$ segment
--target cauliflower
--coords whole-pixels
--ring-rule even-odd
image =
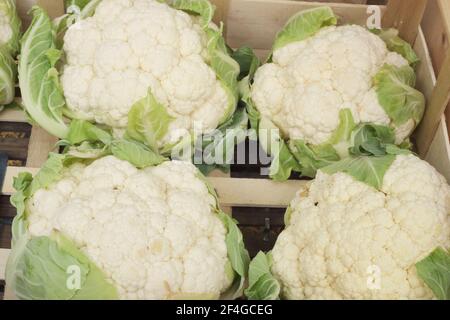
[[[222,296],[235,297],[242,288],[248,255],[243,246],[242,237],[234,221],[218,209],[216,197],[198,171],[191,163],[178,161],[167,161],[140,169],[128,161],[120,159],[118,153],[87,162],[80,159],[73,164],[72,156],[53,154],[34,180],[28,175],[17,178],[15,185],[21,185],[13,200],[19,211],[14,223],[14,242],[7,273],[8,283],[19,298],[28,299],[168,299],[189,298],[212,299]],[[73,268],[78,268],[80,279],[77,287],[69,287]],[[237,280],[240,284],[236,292],[229,292],[232,283]],[[56,269],[54,273],[47,272]]]
[[[432,299],[433,293],[417,274],[416,263],[425,258],[437,247],[450,248],[450,188],[445,179],[429,164],[410,154],[381,158],[356,159],[354,165],[346,163],[339,169],[326,167],[318,171],[316,179],[299,192],[291,204],[286,216],[287,226],[278,238],[267,263],[271,265],[270,270],[281,286],[281,296],[288,299]],[[377,171],[378,185],[368,183],[363,176],[371,175],[368,170],[363,174],[364,166]],[[257,258],[263,261],[262,255]]]
[[[186,136],[193,134],[194,128],[207,134],[231,119],[237,105],[237,78],[240,66],[229,56],[219,28],[211,22],[215,10],[207,0],[170,1],[144,0],[100,0],[95,8],[91,5],[83,8],[80,14],[68,14],[58,19],[55,24],[59,32],[52,38],[52,26],[46,13],[36,6],[34,10],[34,21],[23,41],[23,52],[19,69],[25,107],[33,119],[48,131],[61,138],[67,138],[68,128],[63,119],[63,114],[72,119],[81,119],[108,126],[117,137],[130,136],[162,152],[168,152]],[[50,78],[41,84],[48,94],[42,99],[34,95],[33,87],[37,85],[33,80],[38,72]],[[31,50],[42,34],[50,36],[40,52]],[[48,51],[52,53],[51,58],[42,63]],[[33,69],[38,64],[43,67]]]
[[[345,148],[339,148],[339,144],[347,143],[354,126],[366,123],[389,127],[395,144],[399,145],[407,139],[422,117],[424,106],[424,99],[421,93],[413,89],[415,79],[414,70],[408,65],[417,63],[417,58],[409,45],[404,42],[393,32],[371,32],[364,28],[356,25],[335,26],[337,20],[329,7],[321,7],[301,12],[290,19],[283,30],[279,33],[275,42],[270,62],[262,66],[256,71],[248,97],[249,103],[259,112],[258,116],[265,119],[264,123],[270,122],[280,130],[280,136],[287,141],[290,151],[300,164],[302,173],[313,177],[319,165],[312,165],[299,159],[300,155],[311,151],[314,155],[312,161],[317,163],[326,158],[340,159],[349,155]],[[347,133],[336,139],[336,134],[344,129]],[[403,57],[400,53],[408,52],[410,56]],[[267,129],[267,126],[260,125],[260,129]],[[306,146],[301,149],[298,144]]]
[[[15,58],[18,51],[19,41],[19,35],[21,23],[16,11],[16,7],[15,0],[4,0],[0,2],[0,110],[6,105],[12,102],[15,96],[15,87],[17,68]]]
[[[125,128],[128,122],[128,114],[133,104],[147,95],[149,88],[158,101],[166,105],[168,114],[175,118],[172,130],[181,129],[189,131],[192,127],[191,115],[194,120],[203,121],[206,130],[216,129],[229,107],[229,98],[226,91],[207,62],[208,56],[206,49],[207,36],[197,20],[182,11],[176,10],[155,0],[138,0],[132,1],[102,0],[93,16],[75,23],[68,29],[64,38],[64,50],[67,61],[62,72],[61,81],[69,109],[91,120],[114,127]]]
[[[389,52],[381,39],[360,26],[349,25],[337,27],[333,26],[321,30],[313,37],[300,42],[295,42],[273,52],[272,63],[263,66],[256,72],[252,90],[252,98],[261,115],[273,120],[289,139],[301,139],[309,143],[317,145],[328,141],[339,124],[339,110],[349,108],[356,122],[370,122],[387,125],[392,121],[379,104],[375,90],[372,86],[372,79],[384,64],[396,63],[400,67],[408,65],[408,61],[398,54]],[[399,141],[403,141],[405,137],[398,137]]]

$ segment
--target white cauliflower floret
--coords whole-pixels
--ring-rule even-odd
[[[214,248],[206,237],[205,239],[199,239],[197,246],[192,247],[186,255],[184,261],[184,271],[185,277],[182,286],[182,292],[219,292],[220,286],[215,279],[219,273],[224,275],[224,281],[226,281],[226,275],[223,268],[220,263],[222,260],[220,256],[216,254]],[[208,252],[211,253],[205,256],[204,252]],[[206,291],[204,288],[206,285]]]
[[[291,116],[286,119],[289,129],[288,136],[297,136],[302,139],[318,144],[329,137],[329,133],[333,131],[339,124],[339,110],[330,108],[330,105],[342,104],[343,102],[340,96],[335,92],[328,89],[325,84],[315,83],[305,87],[296,86],[289,96],[285,97],[286,101],[285,107]],[[315,109],[310,107],[311,104],[316,105]],[[320,113],[320,117],[316,116]]]
[[[214,210],[216,203],[205,184],[197,175],[197,169],[190,163],[178,161],[165,162],[159,166],[138,170],[129,163],[108,155],[87,166],[77,164],[64,170],[62,179],[45,189],[38,190],[27,203],[29,215],[29,230],[32,236],[49,236],[54,229],[65,235],[101,269],[118,290],[121,299],[168,299],[186,295],[204,295],[217,297],[229,287],[232,280],[226,273],[228,258],[225,240],[226,229]]]
[[[176,143],[180,135],[171,134],[178,129],[192,130],[194,121],[202,122],[203,129],[207,131],[215,129],[226,114],[229,104],[229,98],[213,70],[207,63],[206,36],[197,19],[181,11],[170,8],[167,4],[152,0],[102,0],[93,16],[75,23],[67,30],[64,40],[64,49],[67,59],[61,77],[61,82],[69,109],[82,118],[111,126],[118,132],[126,128],[128,121],[128,113],[133,104],[145,97],[150,89],[157,101],[165,106],[169,115],[174,118],[167,134],[161,143]]]
[[[391,120],[379,103],[373,84],[373,78],[384,64],[394,65],[398,67],[408,65],[408,61],[398,54],[389,52],[383,40],[362,27],[354,25],[323,28],[314,36],[298,42],[294,42],[274,51],[272,63],[266,64],[257,70],[251,92],[251,98],[262,115],[274,122],[288,139],[300,139],[315,145],[327,142],[339,125],[339,110],[350,108],[356,122],[370,122],[382,125],[391,125]],[[397,140],[401,142],[409,135],[414,127],[408,126],[409,131],[405,130],[398,132]]]
[[[1,11],[0,11],[0,45],[2,45],[6,43],[12,38],[13,32],[10,22],[10,18],[5,12]]]
[[[291,204],[292,212],[289,225],[280,235],[273,250],[273,261],[272,272],[281,283],[283,297],[291,299],[425,299],[434,297],[431,290],[419,279],[414,265],[429,254],[437,247],[450,247],[450,188],[443,177],[427,163],[412,155],[402,155],[397,157],[386,173],[380,191],[354,179],[346,173],[326,174],[319,170],[316,178],[307,189],[301,191]]]

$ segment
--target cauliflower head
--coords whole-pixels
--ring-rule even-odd
[[[5,0],[0,2],[0,110],[6,105],[12,102],[15,96],[15,86],[17,71],[17,67],[15,59],[18,50],[19,42],[19,35],[21,23],[16,10],[15,0]]]
[[[422,94],[413,89],[415,78],[414,71],[409,65],[417,63],[417,58],[409,45],[402,41],[393,31],[379,32],[371,32],[361,26],[353,25],[335,26],[337,20],[329,7],[320,7],[302,12],[292,17],[276,38],[270,61],[256,71],[249,96],[260,117],[266,119],[263,123],[271,122],[280,132],[294,155],[308,153],[297,144],[306,145],[316,156],[313,160],[334,158],[339,159],[348,156],[348,151],[341,146],[348,147],[350,135],[354,126],[365,123],[389,127],[395,144],[400,144],[408,138],[422,117],[424,102]],[[318,165],[311,169],[302,159],[297,159],[304,168],[306,175],[313,176]],[[344,129],[348,132],[337,140],[336,133]],[[329,151],[325,157],[322,152],[326,147]],[[406,102],[408,96],[413,97],[410,102]],[[393,102],[396,98],[402,101]]]
[[[386,171],[379,189],[357,180],[349,174],[344,172],[329,173],[319,170],[316,179],[307,187],[300,191],[292,202],[287,215],[287,227],[280,235],[272,251],[272,273],[281,285],[282,297],[289,299],[426,299],[433,298],[433,293],[418,276],[415,264],[427,256],[437,247],[450,248],[450,188],[445,179],[430,165],[413,155],[398,155]]]
[[[14,223],[16,227],[25,219],[23,234],[15,237],[12,256],[9,263],[8,280],[19,298],[32,299],[118,298],[123,299],[174,299],[185,298],[214,299],[224,295],[235,279],[235,257],[230,258],[230,231],[240,233],[232,220],[218,209],[215,194],[211,191],[196,168],[188,162],[168,161],[139,170],[129,162],[110,155],[97,159],[91,163],[77,162],[61,169],[57,178],[45,187],[40,186],[23,202],[26,218],[19,214]],[[95,279],[89,278],[90,270],[79,287],[71,290],[66,287],[66,269],[73,265],[81,268],[81,275],[86,269],[96,271]],[[29,275],[23,270],[24,264],[36,266],[34,275]],[[56,266],[60,267],[50,282],[46,270],[51,270]],[[41,171],[56,170],[55,162]],[[39,269],[41,262],[45,268]],[[53,155],[58,159],[61,155]]]
[[[150,90],[157,100],[165,106],[169,115],[174,118],[169,133],[178,129],[191,130],[194,121],[202,122],[206,130],[214,130],[226,115],[229,105],[229,96],[212,68],[208,65],[207,36],[198,19],[155,0],[102,0],[97,8],[93,16],[78,22],[69,27],[64,38],[64,50],[67,60],[61,75],[61,81],[69,109],[85,118],[116,128],[126,128],[128,121],[128,114],[133,104],[146,96]]]
[[[146,143],[155,149],[168,150],[196,130],[207,134],[229,120],[235,111],[237,100],[237,77],[239,73],[239,66],[228,54],[221,29],[211,22],[215,8],[206,0],[183,0],[171,1],[143,0],[102,0],[83,8],[79,14],[68,14],[58,19],[55,23],[58,33],[47,44],[48,48],[56,47],[45,71],[52,70],[52,82],[48,84],[48,100],[41,102],[30,92],[25,93],[24,104],[31,115],[39,124],[58,137],[66,138],[69,131],[62,118],[62,114],[74,119],[86,120],[110,127],[119,138],[125,134]],[[24,38],[24,48],[31,48],[43,32],[51,36],[51,24],[43,9],[36,8],[34,12],[34,22]],[[45,57],[29,50],[24,52],[19,71],[23,76],[23,88],[30,88],[34,85],[27,75],[31,72],[29,67]],[[42,112],[49,108],[57,115],[50,119]],[[60,62],[58,70],[54,68],[56,61]]]
[[[316,35],[303,41],[292,43],[273,52],[272,63],[264,65],[256,72],[252,89],[252,98],[262,116],[268,117],[278,126],[289,139],[300,139],[315,145],[328,141],[339,124],[339,110],[350,109],[355,122],[370,122],[389,126],[392,121],[378,102],[376,91],[372,80],[383,65],[387,64],[399,67],[408,66],[408,61],[397,53],[389,51],[381,38],[362,27],[356,25],[338,26],[332,26],[321,29]],[[397,136],[397,140],[401,142],[407,137]]]

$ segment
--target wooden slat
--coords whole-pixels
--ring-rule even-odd
[[[27,166],[30,167],[40,167],[47,159],[49,153],[56,150],[55,146],[58,140],[59,139],[55,137],[46,132],[45,130],[37,126],[33,126],[28,147]]]
[[[221,24],[219,23],[224,22],[228,13],[229,5],[230,0],[210,0],[216,7],[215,15],[214,18],[214,22],[217,24]],[[224,36],[226,36],[227,29],[227,25],[224,25]]]
[[[232,178],[207,178],[217,191],[221,205],[229,206],[252,207],[286,207],[294,197],[297,191],[309,182],[301,180],[292,180],[281,183],[266,179],[254,179]]]
[[[426,40],[436,74],[438,74],[442,67],[446,54],[450,47],[450,15],[448,18],[444,14],[444,10],[450,10],[444,8],[450,5],[450,1],[446,0],[432,0],[429,1],[421,24]]]
[[[330,2],[334,3],[338,3],[355,4],[367,4],[367,0],[331,0],[333,1],[327,0],[306,0],[309,2],[321,2],[330,3]]]
[[[297,191],[308,183],[307,181],[298,180],[294,180],[281,183],[266,179],[245,179],[235,178],[213,177],[208,177],[208,180],[217,191],[221,205],[223,206],[256,207],[286,207],[294,197]],[[7,168],[4,184],[2,188],[2,194],[9,195],[13,193],[14,189],[12,185],[13,181],[13,177],[17,176],[21,172],[29,172],[35,175],[38,170],[37,168],[21,167],[10,167]]]
[[[246,45],[256,49],[260,49],[267,50],[271,47],[276,34],[284,25],[291,16],[299,11],[312,8],[317,7],[318,3],[308,2],[287,1],[283,0],[273,1],[249,0],[230,0],[228,14],[226,20],[224,21],[227,26],[227,43],[233,47],[239,47]],[[367,15],[367,6],[363,5],[353,4],[330,3],[328,4],[339,17],[342,23],[351,23],[355,24],[366,25]],[[385,12],[385,6],[380,6],[382,12]]]
[[[447,106],[447,109],[445,111],[445,117],[444,121],[446,122],[447,126],[447,133],[450,137],[450,102]]]
[[[432,95],[427,105],[423,119],[416,132],[417,137],[416,142],[419,155],[424,156],[426,155],[437,130],[442,116],[450,100],[450,52],[448,52],[438,77],[437,82]]]
[[[210,172],[208,176],[209,177],[230,178],[230,173],[225,173],[219,170],[215,170],[211,172]],[[232,216],[232,207],[230,206],[226,206],[222,205],[221,207],[222,211]]]
[[[439,6],[441,10],[444,19],[444,23],[447,35],[450,36],[450,2],[447,0],[436,0],[434,1],[438,1]]]
[[[4,300],[19,300],[10,289],[6,286],[5,289]]]
[[[426,98],[427,102],[431,99],[434,89],[436,82],[436,77],[433,69],[430,55],[428,49],[426,45],[425,37],[421,29],[417,39],[413,48],[414,50],[421,59],[421,63],[417,66],[416,73],[416,77],[417,79],[416,84],[416,88],[423,93]]]
[[[438,75],[436,85],[431,95],[428,100],[427,107],[422,121],[416,132],[416,138],[417,148],[420,156],[426,157],[430,148],[432,142],[435,137],[443,115],[450,101],[450,50],[448,46],[448,41],[450,34],[450,2],[447,0],[434,0],[434,3],[428,5],[427,14],[424,18],[423,25],[428,38],[428,42]]]
[[[20,1],[16,1],[17,9],[20,17],[22,21],[22,30],[26,30],[31,21],[31,17],[28,14],[29,11],[34,3],[35,2],[33,2],[29,0],[18,0]]]
[[[5,122],[27,122],[27,120],[23,110],[16,108],[6,108],[6,109],[0,112],[0,121]]]
[[[416,39],[418,31],[425,9],[428,0],[416,0],[412,1],[398,0],[388,0],[387,9],[382,20],[382,26],[386,28],[392,27],[398,29],[401,37],[410,43],[413,44]]]
[[[430,53],[435,71],[438,75],[442,67],[446,55],[450,48],[450,1],[446,0],[432,0],[434,1],[429,1],[426,9],[422,23],[422,26]],[[446,113],[447,124],[450,124],[450,103],[446,109],[445,115]]]
[[[447,127],[448,123],[446,121],[444,116],[442,116],[438,129],[425,159],[429,163],[434,167],[442,174],[446,177],[448,183],[450,184],[450,168],[449,161],[450,153],[449,136]]]
[[[431,146],[425,157],[425,160],[435,167],[438,171],[446,177],[448,182],[450,183],[450,167],[449,163],[450,155],[449,135],[448,137],[446,122],[444,116],[441,116],[440,123],[437,131],[431,144]],[[417,77],[417,87],[428,99],[432,96],[435,84],[436,84],[436,78],[432,67],[431,58],[425,41],[425,37],[421,29],[418,36],[418,38],[415,43],[414,49],[422,61],[419,65],[416,71]]]

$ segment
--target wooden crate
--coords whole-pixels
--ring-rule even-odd
[[[416,136],[420,155],[436,167],[450,182],[450,146],[443,111],[448,101],[442,92],[448,91],[450,87],[441,76],[437,83],[424,34],[418,27],[425,7],[426,0],[390,0],[388,6],[381,6],[384,26],[398,26],[403,37],[410,40],[422,61],[417,71],[418,80],[417,85],[427,98],[428,108],[424,121]],[[278,231],[282,229],[282,212],[300,187],[308,182],[304,180],[291,180],[282,183],[274,182],[267,179],[244,178],[252,175],[247,171],[248,166],[232,168],[232,177],[208,177],[210,181],[217,190],[222,206],[235,208],[233,213],[244,225],[255,226],[260,231],[266,229],[267,233],[260,236],[276,239],[276,234],[271,234],[266,225],[268,220],[272,222],[273,230]],[[226,27],[225,38],[232,47],[252,46],[260,57],[265,57],[269,51],[276,33],[295,12],[320,5],[317,3],[280,0],[213,0],[217,7],[216,20],[224,22]],[[358,4],[328,3],[341,18],[343,23],[365,24],[367,17],[367,5]],[[26,167],[8,167],[5,182],[1,192],[5,197],[12,193],[12,177],[23,171],[36,172],[44,159],[40,159],[31,165],[27,163]],[[37,151],[46,154],[50,150],[54,140],[42,138],[46,134],[42,133],[40,140],[29,145],[29,155]],[[40,4],[48,9],[53,16],[62,14],[62,1],[48,0],[38,0]],[[16,122],[25,122],[25,118],[21,112],[0,114],[0,122],[6,119]],[[0,281],[4,276],[4,270],[9,249],[0,249]],[[19,0],[23,11],[37,0]],[[255,244],[263,249],[271,249],[263,246],[260,241]],[[0,210],[3,205],[0,200]],[[245,237],[247,231],[243,231]]]
[[[434,116],[432,116],[433,127],[437,127],[437,133],[429,135],[433,138],[430,148],[425,157],[425,159],[435,166],[449,181],[450,169],[447,163],[440,156],[445,153],[450,154],[449,144],[448,144],[450,133],[450,103],[445,104],[449,99],[450,93],[449,89],[450,83],[450,1],[446,0],[429,0],[424,15],[421,25],[429,52],[432,65],[439,82],[443,83],[442,87],[442,91],[437,94],[440,98],[439,108]]]
[[[445,67],[444,65],[446,57],[450,48],[450,1],[444,0],[436,0],[432,1],[429,1],[424,15],[424,18],[421,25],[427,42],[434,69],[437,75],[440,71],[449,70],[450,68],[449,62]],[[450,113],[450,103],[445,111],[448,132],[450,133]],[[450,77],[450,76],[447,72],[447,76]]]

